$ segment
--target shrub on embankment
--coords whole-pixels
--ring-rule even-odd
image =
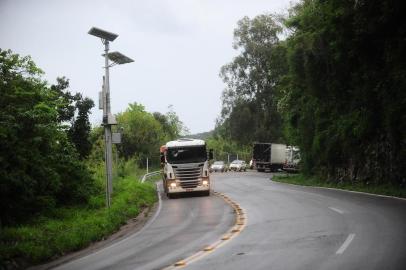
[[[86,203],[90,196],[95,193],[97,188],[90,172],[83,161],[90,152],[91,147],[88,137],[90,130],[88,116],[94,102],[78,93],[71,93],[69,86],[69,80],[65,78],[57,78],[57,85],[50,85],[40,77],[43,73],[28,56],[23,58],[9,50],[0,50],[0,180],[0,226],[18,224],[39,213],[51,210],[56,207]]]
[[[57,208],[45,215],[38,216],[27,223],[11,227],[3,227],[0,233],[0,269],[6,266],[11,269],[16,268],[24,268],[31,265],[48,261],[72,251],[78,250],[87,246],[91,243],[102,239],[116,231],[129,219],[138,215],[143,208],[152,206],[156,200],[154,185],[149,183],[141,183],[137,181],[139,177],[129,176],[131,177],[117,178],[114,182],[114,191],[111,208],[107,209],[105,206],[105,198],[104,194],[100,194],[90,197],[88,204],[79,206]]]

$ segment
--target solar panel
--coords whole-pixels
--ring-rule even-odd
[[[117,51],[109,53],[108,54],[108,58],[112,61],[118,64],[124,64],[134,62],[132,59],[124,55]]]
[[[118,36],[118,35],[101,29],[94,27],[93,27],[89,30],[88,34],[105,39],[109,41],[114,41]]]

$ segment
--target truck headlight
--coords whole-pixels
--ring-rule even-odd
[[[202,183],[202,185],[208,185],[208,180],[203,180]]]
[[[177,183],[173,182],[171,183],[170,184],[171,189],[172,188],[176,188],[176,184]]]

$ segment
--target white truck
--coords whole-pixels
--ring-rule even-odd
[[[180,193],[191,192],[200,192],[207,196],[210,196],[211,185],[209,171],[209,161],[213,156],[212,151],[207,152],[205,141],[196,139],[180,139],[168,142],[160,148],[161,156],[161,169],[164,190],[169,199]]]
[[[288,172],[297,172],[301,169],[299,168],[300,158],[300,151],[298,147],[296,146],[287,146],[286,151],[286,161],[282,169]]]
[[[254,143],[253,148],[253,162],[258,172],[263,172],[267,170],[273,171],[277,171],[278,169],[282,169],[285,163],[286,159],[286,148],[287,148],[285,144],[265,143]]]

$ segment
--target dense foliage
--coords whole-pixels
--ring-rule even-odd
[[[218,132],[222,132],[224,136],[243,144],[250,144],[253,140],[266,141],[278,141],[282,140],[281,117],[277,109],[278,85],[287,68],[283,58],[285,49],[279,43],[278,35],[282,30],[281,25],[271,16],[261,15],[251,20],[246,17],[239,21],[238,26],[234,33],[234,47],[242,52],[230,63],[222,67],[220,75],[227,85],[227,89],[223,92],[223,107],[219,124],[223,126]]]
[[[146,112],[143,106],[136,103],[130,104],[127,110],[117,115],[119,125],[114,127],[114,131],[123,133],[122,143],[113,147],[114,159],[114,170],[112,208],[105,208],[105,180],[103,127],[90,128],[89,113],[94,104],[92,100],[69,90],[69,81],[65,77],[57,78],[56,84],[49,86],[41,77],[43,73],[29,57],[22,57],[7,50],[0,50],[0,157],[0,205],[1,209],[0,222],[0,268],[21,268],[82,247],[113,232],[129,218],[137,215],[143,208],[151,206],[156,199],[153,185],[136,183],[144,171],[138,167],[146,156],[150,159],[149,166],[159,167],[159,147],[167,141],[177,138],[188,132],[170,105],[166,114]]]
[[[242,145],[233,140],[224,139],[224,138],[216,133],[210,137],[205,140],[209,149],[213,149],[214,160],[220,160],[224,161],[228,163],[236,159],[245,160],[243,161],[249,162],[252,157],[251,145]]]
[[[185,130],[183,125],[174,111],[171,106],[166,114],[162,114],[158,112],[151,113],[146,111],[143,105],[135,103],[130,104],[125,112],[117,114],[118,128],[122,133],[122,143],[119,147],[119,152],[127,159],[135,156],[139,158],[150,157],[154,157],[158,158],[159,154],[159,147],[168,141],[178,138]]]
[[[86,132],[76,132],[74,127],[80,128],[81,124],[76,119],[86,123],[89,110],[93,103],[78,96],[75,97],[65,90],[69,85],[67,80],[63,78],[58,80],[58,85],[50,87],[41,79],[42,70],[38,69],[29,57],[21,57],[8,50],[0,50],[0,141],[0,205],[1,209],[0,224],[6,224],[30,217],[34,213],[47,209],[52,209],[55,205],[85,202],[94,187],[90,173],[80,161],[80,154],[86,155],[89,150],[79,151],[81,147],[74,144],[74,138],[86,136]],[[81,114],[75,119],[76,101],[82,101],[87,102],[87,107],[79,109]]]
[[[168,112],[164,114],[157,112],[149,113],[143,105],[134,102],[128,105],[128,108],[123,112],[117,114],[118,125],[114,127],[114,132],[119,132],[122,136],[122,140],[120,144],[116,144],[113,148],[113,155],[115,159],[117,169],[121,171],[121,166],[124,166],[127,160],[132,159],[137,160],[140,167],[145,169],[147,157],[149,167],[154,167],[158,168],[160,163],[159,156],[159,148],[168,141],[176,139],[185,135],[188,131],[175,112],[172,106],[168,106]],[[101,162],[104,158],[104,150],[103,127],[93,127],[90,136],[90,140],[93,147],[89,158],[93,163]]]
[[[105,208],[105,194],[96,194],[91,196],[87,204],[64,207],[60,207],[48,213],[34,218],[28,222],[14,226],[4,226],[0,231],[0,269],[25,269],[35,264],[52,260],[69,252],[81,249],[96,241],[104,239],[116,231],[130,219],[140,214],[146,208],[150,209],[156,201],[156,193],[154,183],[141,183],[137,181],[144,172],[135,167],[133,163],[128,162],[128,171],[124,173],[127,177],[115,179],[115,186],[111,208]],[[96,181],[104,182],[104,165],[96,168]]]
[[[228,86],[223,95],[223,112],[217,127],[224,137],[247,143],[257,140],[295,144],[301,147],[303,168],[306,173],[317,173],[332,181],[404,184],[405,178],[403,168],[406,163],[406,56],[406,20],[402,13],[406,5],[401,1],[378,1],[304,0],[292,8],[286,18],[270,15],[262,15],[251,19],[245,18],[241,20],[235,32],[235,45],[241,52],[231,63],[223,67],[221,75]],[[277,38],[285,36],[284,41]]]
[[[158,152],[161,141],[179,134],[177,127],[183,127],[173,110],[160,118],[166,122],[165,131],[160,121],[156,120],[154,115],[146,112],[141,105],[132,104],[127,111],[119,115],[120,125],[125,131],[123,150],[127,146],[134,151],[128,154],[127,161],[122,161],[115,167],[114,190],[111,209],[105,208],[104,184],[105,180],[103,159],[104,155],[103,129],[99,126],[91,130],[88,116],[94,101],[77,94],[72,94],[69,90],[69,81],[65,78],[58,78],[56,84],[50,86],[41,79],[42,72],[29,57],[21,57],[9,51],[0,50],[0,105],[2,109],[0,113],[0,205],[1,209],[0,224],[0,268],[23,268],[83,247],[96,240],[101,239],[116,230],[130,218],[136,216],[143,208],[151,206],[156,199],[153,185],[141,184],[136,181],[144,171],[138,169],[136,156],[145,151]]]

